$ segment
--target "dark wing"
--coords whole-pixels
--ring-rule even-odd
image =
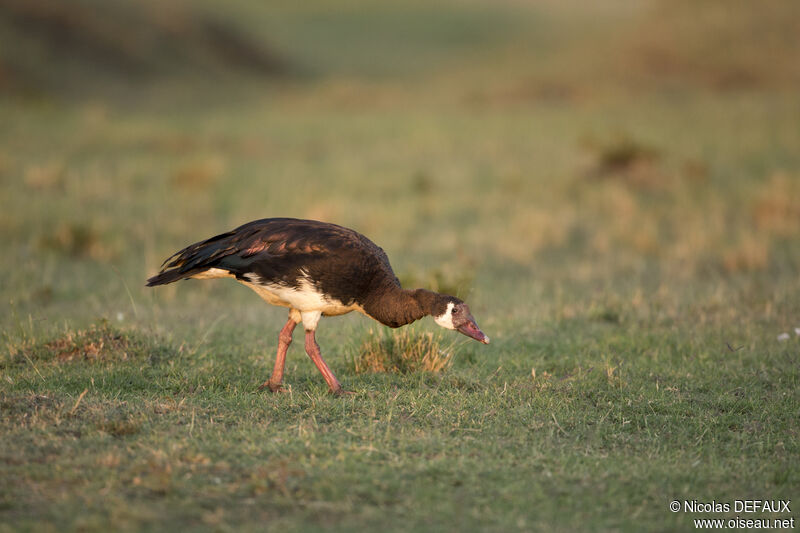
[[[360,296],[376,284],[390,283],[399,285],[384,251],[361,234],[337,225],[315,221],[284,218],[274,218],[254,221],[228,232],[191,245],[176,253],[164,262],[161,272],[148,280],[147,286],[163,284],[186,278],[212,268],[225,269],[241,280],[248,274],[255,275],[262,282],[295,286],[301,278],[308,279],[324,292],[346,303],[361,300]]]

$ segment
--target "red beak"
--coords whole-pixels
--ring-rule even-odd
[[[476,323],[474,319],[469,319],[461,325],[457,327],[457,331],[484,344],[489,344],[490,340],[480,329]]]

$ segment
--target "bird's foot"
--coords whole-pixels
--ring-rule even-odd
[[[266,389],[274,393],[284,393],[288,392],[280,383],[276,384],[272,382],[268,380],[258,387],[258,391],[262,391]]]
[[[339,397],[343,397],[352,396],[356,394],[355,392],[346,390],[340,387],[340,388],[333,390],[330,391],[332,395]]]

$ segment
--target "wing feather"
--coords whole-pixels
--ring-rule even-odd
[[[230,231],[191,245],[175,253],[164,262],[159,273],[148,280],[148,285],[168,283],[189,277],[210,268],[223,268],[240,277],[249,272],[256,272],[264,279],[281,283],[293,283],[301,274],[302,269],[307,276],[312,270],[314,280],[328,280],[337,275],[337,271],[346,272],[350,278],[361,271],[361,285],[382,272],[396,280],[386,255],[382,249],[357,232],[337,225],[315,221],[286,218],[273,218],[254,221]],[[320,263],[327,258],[327,267]]]

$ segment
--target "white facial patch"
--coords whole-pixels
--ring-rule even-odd
[[[440,326],[447,329],[454,330],[455,328],[452,317],[452,313],[454,308],[454,302],[449,302],[445,311],[442,315],[434,317],[435,323]]]

